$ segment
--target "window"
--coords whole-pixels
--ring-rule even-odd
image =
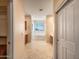
[[[35,31],[44,31],[44,21],[35,21],[34,26]]]

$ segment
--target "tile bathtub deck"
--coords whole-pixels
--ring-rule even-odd
[[[52,53],[53,50],[52,45],[49,44],[44,41],[32,41],[32,42],[27,44],[25,48],[25,50],[24,59],[52,59],[53,58],[52,55],[53,51]]]

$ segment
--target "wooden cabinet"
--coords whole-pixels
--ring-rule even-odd
[[[53,36],[51,35],[49,35],[47,41],[47,43],[53,44]]]
[[[49,40],[52,45],[53,43],[53,36],[50,35],[50,36]]]
[[[29,43],[28,42],[28,35],[26,33],[25,38],[25,44]]]
[[[31,16],[30,15],[26,15],[25,18],[25,44],[31,42],[31,36],[32,26],[31,28],[32,25],[31,20]]]
[[[8,56],[7,49],[7,40],[8,28],[8,6],[9,0],[0,0],[0,59],[7,59],[7,54]]]
[[[7,56],[7,36],[0,36],[0,56]],[[6,59],[6,57],[0,57],[0,59]]]

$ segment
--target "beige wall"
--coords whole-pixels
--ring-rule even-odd
[[[25,32],[24,23],[25,20],[23,8],[22,7],[21,0],[13,0],[13,13],[14,11],[13,18],[14,16],[13,20],[14,28],[13,27],[14,33],[14,48],[13,46],[14,50],[14,59],[22,59],[23,54],[25,45],[24,44],[24,30]]]
[[[49,15],[48,17],[47,15],[46,22],[46,36],[47,42],[49,40],[49,36],[52,35],[53,37],[54,31],[53,33],[54,29],[54,23],[53,16]]]

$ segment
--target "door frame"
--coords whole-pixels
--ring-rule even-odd
[[[57,24],[58,24],[57,20],[57,16],[56,18],[57,14],[54,14],[54,36],[53,40],[54,38],[53,43],[53,47],[54,45],[53,50],[53,59],[57,59],[57,43],[58,37],[57,32],[58,34],[57,30],[58,32],[57,28],[58,28]]]
[[[10,59],[13,59],[13,41],[14,43],[13,38],[13,33],[14,35],[13,30],[13,0],[9,0],[8,7],[8,12],[7,10],[8,14],[8,37],[7,46],[8,44],[7,52],[9,56],[6,58]]]

